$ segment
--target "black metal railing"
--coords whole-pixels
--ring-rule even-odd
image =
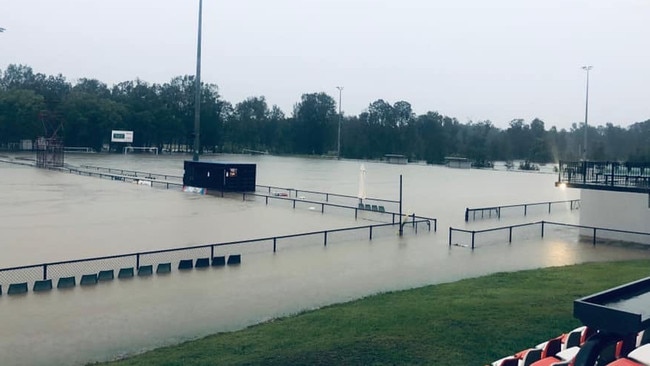
[[[288,196],[278,196],[246,192],[241,193],[243,200],[250,200],[251,197],[258,198],[263,198],[266,204],[268,205],[270,201],[276,200],[289,202],[292,206],[293,210],[301,206],[305,206],[309,209],[316,209],[317,206],[321,213],[325,213],[325,207],[354,211],[354,216],[357,220],[359,213],[366,213],[371,214],[378,218],[387,215],[391,217],[391,224],[395,224],[400,221],[404,222],[406,220],[426,220],[434,223],[434,231],[437,231],[437,219],[428,217],[419,216],[414,213],[408,214],[402,214],[400,218],[400,213],[383,210],[369,208],[358,206],[351,206],[327,202],[307,200],[303,198],[296,198]]]
[[[418,220],[428,220],[434,222],[434,231],[437,231],[437,219],[411,214],[403,214],[401,220],[399,213],[395,211],[396,207],[384,207],[381,203],[399,206],[399,201],[377,198],[364,198],[365,204],[360,204],[358,198],[354,196],[334,193],[266,185],[256,185],[257,192],[234,193],[230,192],[219,192],[222,197],[229,197],[241,195],[244,201],[251,197],[262,197],[267,205],[273,200],[290,202],[293,208],[306,205],[310,208],[314,205],[320,208],[321,213],[325,213],[325,207],[341,209],[354,212],[355,220],[361,212],[370,212],[377,217],[387,215],[391,217],[391,224],[401,221],[406,217]],[[92,172],[69,166],[62,169],[71,173],[145,184],[157,187],[168,188],[182,188],[182,182],[162,181],[158,179],[178,179],[182,180],[182,176],[141,171],[86,165],[80,165],[80,168],[100,171]],[[325,201],[317,201],[318,197]],[[315,197],[317,199],[309,199]]]
[[[183,177],[178,175],[156,173],[140,171],[106,167],[102,167],[82,164],[78,167],[85,169],[88,169],[100,171],[104,171],[108,173],[112,173],[117,174],[124,176],[130,176],[135,178],[148,179],[152,180],[155,179],[162,179],[166,180],[170,179],[174,179],[182,182]]]
[[[324,192],[309,190],[290,188],[286,187],[262,185],[256,185],[256,189],[268,192],[271,195],[278,192],[285,193],[290,197],[299,198],[307,198],[307,196],[316,196],[325,201],[330,203],[330,199],[334,199],[338,198],[341,199],[358,201],[359,199],[357,196],[347,195],[328,192]],[[368,197],[363,199],[367,202],[372,202],[392,204],[399,204],[399,201],[379,198]]]
[[[154,267],[164,265],[168,274],[172,268],[176,269],[224,265],[226,256],[237,256],[240,262],[242,254],[270,252],[276,253],[280,247],[288,248],[316,244],[326,246],[330,243],[352,241],[363,239],[372,240],[377,237],[395,235],[395,224],[387,223],[376,224],[309,232],[252,239],[184,247],[89,258],[46,263],[0,269],[0,284],[6,289],[16,284],[23,288],[31,288],[47,280],[54,288],[53,281],[71,280],[73,284],[82,283],[83,278],[100,278],[102,273],[111,273],[110,280],[125,271],[135,275],[141,274],[141,270],[146,269],[145,275],[153,274]],[[424,225],[430,232],[432,223],[428,220],[419,220],[414,218],[405,225],[417,234],[419,226]]]
[[[417,215],[413,213],[400,215],[399,213],[385,209],[384,206],[372,204],[353,204],[359,199],[353,196],[333,193],[294,189],[275,186],[257,185],[257,187],[272,194],[263,194],[251,192],[238,193],[226,192],[220,192],[221,197],[229,197],[241,195],[244,201],[251,197],[263,197],[267,206],[271,200],[277,200],[291,202],[292,208],[296,209],[300,205],[313,205],[320,206],[321,213],[325,213],[325,207],[341,209],[354,212],[354,218],[358,218],[359,213],[364,212],[370,213],[376,217],[390,215],[392,225],[407,220],[427,220],[434,223],[434,231],[437,231],[437,219]],[[159,179],[178,179],[183,177],[177,175],[156,173],[116,168],[82,165],[78,168],[71,165],[51,169],[84,176],[88,176],[147,185],[153,187],[169,189],[182,189],[183,183]],[[302,193],[315,194],[326,199],[326,202],[309,200],[300,195]],[[365,198],[366,202],[400,203],[398,201],[374,198]],[[347,200],[346,204],[331,203],[330,199],[334,197],[343,198]],[[273,190],[285,190],[295,194],[277,195]],[[15,163],[11,161],[5,161],[9,163]]]
[[[355,204],[360,199],[355,196],[328,192],[300,189],[278,186],[256,184],[256,191],[265,192],[271,195],[283,194],[284,197],[321,200],[327,202],[338,199],[337,203],[346,203]],[[81,168],[102,171],[109,173],[113,173],[125,176],[130,176],[135,178],[150,179],[162,179],[166,180],[171,179],[177,180],[180,185],[183,177],[178,175],[154,173],[149,172],[87,165],[80,165]],[[398,205],[400,201],[378,198],[370,197],[363,199],[371,205],[374,203],[378,204],[382,203]],[[350,203],[349,201],[355,201]]]
[[[563,183],[580,187],[592,187],[598,189],[618,188],[624,190],[643,192],[647,192],[650,188],[650,163],[633,163],[578,161],[580,162],[565,162],[561,161],[558,176],[558,185]]]
[[[507,233],[507,242],[512,244],[513,238],[513,233],[516,229],[529,228],[538,228],[542,239],[545,234],[545,228],[550,226],[576,228],[584,230],[588,230],[589,235],[584,235],[591,237],[594,247],[598,240],[611,240],[626,241],[626,239],[615,239],[605,236],[598,237],[598,232],[627,234],[644,238],[650,242],[650,233],[599,227],[544,221],[535,222],[504,226],[497,227],[479,230],[473,230],[461,229],[449,227],[449,238],[448,242],[449,246],[455,246],[468,247],[475,250],[477,235],[484,238],[487,237],[486,241],[493,242],[494,240],[501,241],[505,241],[505,235],[491,236],[485,235],[493,233]],[[525,240],[533,236],[531,230],[521,231]],[[461,233],[466,241],[462,242],[454,239],[454,233]]]
[[[71,166],[67,166],[63,167],[53,168],[55,170],[62,171],[73,174],[84,176],[98,177],[99,178],[136,183],[158,188],[173,189],[182,189],[183,185],[182,183],[158,179],[151,175],[138,175],[133,171],[118,169],[109,169],[106,173],[99,171],[82,170]],[[172,177],[173,176],[160,174],[158,176]]]
[[[532,203],[528,203],[508,205],[474,208],[466,208],[465,213],[465,221],[489,218],[494,218],[501,219],[502,214],[511,213],[522,214],[526,217],[529,212],[529,208],[541,207],[550,214],[554,205],[561,205],[565,206],[568,203],[569,210],[579,209],[580,205],[580,199],[575,199],[573,200],[551,201]]]

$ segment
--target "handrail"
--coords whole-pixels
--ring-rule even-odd
[[[299,237],[319,235],[323,235],[323,245],[327,247],[328,241],[328,234],[332,233],[349,231],[368,230],[369,240],[373,240],[373,229],[385,227],[394,226],[394,223],[382,223],[378,224],[374,224],[325,230],[304,232],[300,233],[231,241],[217,243],[197,245],[179,248],[171,248],[106,256],[77,259],[13,267],[0,269],[0,273],[27,269],[42,268],[42,279],[47,280],[47,268],[53,266],[86,262],[93,262],[113,259],[134,257],[136,260],[136,269],[140,267],[139,264],[140,257],[150,255],[165,253],[190,251],[198,249],[210,249],[212,257],[214,252],[214,248],[223,246],[247,244],[271,241],[273,242],[273,252],[277,251],[276,245],[278,240]],[[417,224],[422,223],[428,224],[429,232],[431,228],[429,220],[413,220],[413,225],[417,235]]]
[[[490,218],[492,217],[492,212],[494,211],[497,218],[501,218],[501,209],[524,207],[524,216],[527,216],[528,207],[533,206],[548,205],[548,213],[551,214],[551,206],[554,204],[570,203],[570,210],[572,210],[579,207],[580,199],[574,199],[572,200],[552,201],[529,203],[495,206],[475,208],[466,208],[465,213],[465,221],[468,222],[470,217],[470,212],[474,213],[473,214],[472,220],[476,220],[476,213],[481,211],[481,218],[485,217],[483,213],[487,211]]]
[[[313,194],[326,195],[326,201],[328,201],[329,196],[336,197],[348,198],[353,199],[358,199],[358,197],[356,196],[326,192],[315,191],[285,187],[274,186],[266,185],[256,185],[256,187],[267,188],[271,193],[271,189],[281,190],[285,190],[291,192],[295,192],[295,196],[297,199],[300,192]],[[381,202],[394,203],[399,203],[399,201],[395,200],[376,198],[367,197],[366,200]]]
[[[277,186],[256,184],[256,187],[267,189],[270,194],[272,189],[288,191],[289,192],[295,192],[295,196],[297,199],[300,192],[314,194],[325,195],[327,202],[330,196],[335,197],[358,199],[356,196],[327,192],[316,191]],[[130,173],[137,177],[137,174],[145,174],[151,177],[159,176],[165,179],[168,177],[182,180],[182,176],[168,174],[152,173],[143,171],[129,170],[115,168],[86,165],[80,165],[81,168],[101,170],[105,170],[109,172],[113,171],[117,172],[118,170],[121,174]],[[366,198],[367,200],[380,202],[399,203],[399,201],[379,198]]]
[[[54,170],[63,170],[69,173],[75,173],[80,175],[97,176],[100,178],[108,177],[114,180],[122,180],[129,179],[133,181],[138,181],[142,179],[149,179],[152,185],[165,185],[168,190],[171,186],[178,187],[182,187],[183,183],[156,180],[151,178],[157,176],[161,177],[182,178],[179,176],[139,171],[86,165],[80,165],[79,167],[87,169],[104,170],[110,173],[94,173],[90,171],[81,170],[71,166],[48,168]],[[268,205],[268,198],[293,201],[293,208],[295,209],[296,201],[321,205],[321,212],[324,213],[324,207],[328,206],[355,210],[355,219],[358,219],[358,211],[368,212],[372,212],[380,214],[387,214],[392,216],[392,224],[396,223],[395,218],[399,216],[399,213],[387,211],[371,211],[358,208],[358,206],[350,206],[325,202],[307,200],[296,198],[268,195],[251,192],[242,192],[244,201],[247,195],[264,197]],[[322,192],[303,190],[298,190],[291,188],[284,188],[271,186],[257,185],[260,187],[279,189],[289,189],[298,192],[305,192],[351,198],[357,198],[353,196]],[[413,220],[424,220],[433,221],[434,225],[434,231],[437,231],[437,219],[417,215],[413,214],[402,214],[403,217],[412,217]],[[371,200],[384,202],[399,203],[396,201],[367,198],[367,200]],[[111,174],[112,171],[123,173],[121,174]],[[137,174],[144,174],[147,176],[138,177]],[[124,173],[133,173],[133,175],[124,175]],[[225,192],[221,192],[223,197]]]
[[[302,202],[317,205],[321,205],[321,213],[324,213],[324,207],[327,206],[355,210],[355,219],[358,219],[358,211],[366,212],[370,212],[378,214],[392,215],[392,225],[396,222],[395,218],[399,217],[399,213],[388,211],[376,211],[361,209],[356,206],[351,206],[332,203],[307,200],[303,199],[279,196],[260,194],[259,193],[243,192],[242,195],[243,200],[246,200],[246,196],[264,197],[267,205],[269,198],[278,200],[291,201],[295,210],[296,202]],[[418,219],[432,221],[434,222],[434,231],[437,231],[437,219],[410,214],[411,215],[401,215],[405,217],[413,217],[414,220]]]
[[[146,178],[150,179],[154,177],[163,177],[163,179],[174,178],[182,180],[183,177],[181,176],[169,174],[154,173],[141,171],[121,169],[119,168],[101,167],[99,166],[85,165],[83,164],[78,167],[86,169],[104,170],[109,172],[109,173],[113,171],[118,172],[123,175],[133,175],[134,177],[138,177],[138,174],[145,174]]]
[[[581,188],[586,187],[596,189],[645,193],[650,192],[650,163],[646,162],[642,163],[627,162],[623,163],[606,161],[560,161],[558,173],[558,180],[556,185],[563,184],[567,184],[572,187]]]
[[[449,237],[448,243],[451,248],[452,244],[452,236],[454,231],[471,234],[471,249],[475,249],[475,238],[476,234],[505,230],[509,230],[509,238],[507,242],[512,243],[512,229],[514,228],[530,226],[541,225],[541,237],[544,238],[545,226],[548,225],[561,226],[593,230],[592,243],[595,247],[597,239],[597,231],[615,232],[620,233],[638,235],[644,235],[650,237],[650,232],[643,232],[626,230],[592,226],[546,221],[543,220],[534,222],[511,225],[478,230],[471,230],[449,227]]]

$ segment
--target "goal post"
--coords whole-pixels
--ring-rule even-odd
[[[141,147],[131,146],[128,146],[124,147],[124,153],[125,155],[129,153],[130,152],[134,152],[136,151],[150,153],[157,155],[158,155],[158,147]]]

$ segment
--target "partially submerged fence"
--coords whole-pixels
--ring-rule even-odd
[[[135,178],[148,179],[164,179],[162,180],[175,179],[181,182],[173,182],[182,184],[182,176],[171,174],[164,174],[148,172],[122,169],[118,168],[102,167],[83,164],[78,167],[86,169],[101,171],[109,173],[118,174],[122,176],[130,176]]]
[[[510,214],[514,214],[526,216],[531,209],[540,209],[546,211],[550,214],[553,206],[561,205],[565,207],[568,205],[569,210],[580,209],[580,199],[573,199],[575,200],[551,201],[508,205],[474,208],[466,208],[465,213],[465,221],[489,218],[495,218],[500,219],[503,215]]]
[[[75,287],[77,283],[81,285],[94,285],[104,280],[112,280],[117,277],[122,279],[137,276],[148,276],[154,273],[161,274],[168,273],[175,269],[179,270],[197,268],[222,266],[228,264],[240,264],[242,254],[276,252],[281,248],[288,248],[313,244],[326,246],[334,242],[356,241],[362,239],[372,240],[374,237],[395,235],[395,224],[383,223],[376,224],[261,238],[151,251],[47,263],[0,269],[0,295],[4,284],[8,294],[26,293],[30,287],[35,292],[50,290],[54,287],[59,288]],[[431,221],[414,219],[405,227],[412,228],[412,233],[417,233],[419,225],[425,225],[430,232],[431,228]]]
[[[536,222],[527,223],[477,230],[468,230],[449,227],[449,246],[455,246],[468,247],[474,250],[477,244],[477,239],[483,240],[483,243],[498,242],[505,242],[512,243],[513,239],[513,233],[521,236],[526,240],[536,235],[532,232],[536,230],[543,239],[548,227],[571,228],[580,229],[580,235],[591,238],[594,247],[598,240],[603,240],[630,241],[635,243],[635,238],[642,240],[636,240],[636,242],[646,242],[650,243],[650,233],[581,225],[544,221],[538,221]],[[611,233],[623,234],[627,235],[619,238],[613,238]]]
[[[287,202],[293,209],[302,208],[313,210],[318,210],[323,214],[328,207],[328,212],[341,211],[353,212],[356,220],[362,213],[366,219],[379,219],[390,215],[390,222],[394,224],[407,220],[427,220],[434,223],[434,231],[437,231],[437,219],[415,215],[414,213],[401,214],[396,211],[399,201],[376,198],[365,198],[363,204],[359,203],[359,199],[355,196],[326,192],[265,185],[256,185],[257,192],[243,192],[239,193],[227,192],[218,192],[223,197],[234,197],[241,195],[243,200],[253,201],[257,198],[263,198],[266,205],[273,201],[280,202]],[[169,189],[174,188],[182,188],[182,183],[170,181],[166,179],[175,179],[182,180],[181,176],[169,174],[163,174],[132,170],[86,165],[80,165],[81,168],[90,170],[83,170],[68,166],[61,169],[72,173],[116,180],[130,181],[136,183]],[[392,206],[385,207],[382,203],[388,205]]]
[[[182,189],[183,185],[182,183],[157,179],[156,176],[165,177],[174,177],[169,175],[150,173],[149,175],[139,174],[141,175],[132,174],[136,172],[120,169],[109,169],[105,172],[99,171],[98,172],[80,169],[70,166],[55,168],[61,171],[84,176],[88,176],[140,184],[158,188],[171,189]]]
[[[256,184],[256,190],[258,194],[266,194],[273,196],[291,198],[314,201],[323,201],[329,203],[344,205],[356,206],[359,198],[355,196],[335,193],[301,189],[296,188]],[[167,180],[172,179],[177,181],[168,182],[171,184],[182,185],[182,181],[183,177],[178,175],[153,173],[149,172],[88,165],[80,165],[80,168],[105,172],[133,178],[154,180],[159,179]],[[388,210],[395,211],[399,201],[379,198],[368,197],[363,200],[371,207],[381,205],[386,206],[390,205]]]
[[[256,185],[256,190],[267,193],[270,195],[276,195],[281,194],[286,197],[311,200],[318,200],[330,203],[346,204],[352,206],[357,206],[360,199],[356,196],[316,191],[274,186],[260,185]],[[368,197],[363,199],[364,206],[368,204],[370,211],[372,206],[388,206],[388,210],[395,211],[399,204],[399,200],[393,200]]]

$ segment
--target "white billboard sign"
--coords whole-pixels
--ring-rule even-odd
[[[117,142],[132,143],[133,141],[133,131],[112,130],[111,138],[111,142]]]

